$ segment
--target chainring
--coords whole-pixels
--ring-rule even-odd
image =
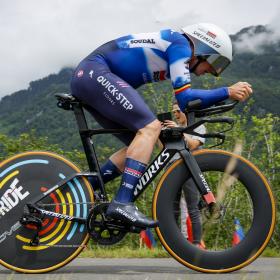
[[[122,240],[128,231],[127,230],[124,225],[117,221],[108,218],[105,214],[109,204],[108,202],[104,202],[96,205],[92,208],[88,216],[87,221],[87,228],[90,235],[93,240],[97,243],[101,245],[112,245],[117,243]]]

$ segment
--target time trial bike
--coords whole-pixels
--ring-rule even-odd
[[[221,150],[199,150],[191,153],[183,138],[183,133],[197,134],[194,129],[204,123],[220,123],[232,128],[234,119],[223,116],[213,118],[208,116],[232,110],[234,103],[216,105],[207,109],[197,109],[197,101],[193,101],[187,109],[189,124],[186,128],[178,127],[163,129],[159,135],[164,148],[150,164],[141,178],[133,194],[135,202],[162,170],[163,174],[155,188],[152,204],[152,214],[154,219],[160,221],[156,231],[160,242],[172,257],[185,266],[201,272],[215,273],[230,272],[246,266],[260,255],[270,240],[274,229],[276,208],[271,188],[267,180],[257,167],[239,155]],[[108,245],[116,244],[128,233],[138,233],[143,230],[105,216],[109,201],[101,176],[92,138],[96,134],[128,133],[126,129],[89,129],[85,115],[86,106],[69,94],[56,94],[59,108],[74,111],[89,168],[89,172],[81,172],[75,165],[65,158],[52,152],[34,151],[21,153],[4,160],[0,165],[0,263],[9,269],[25,273],[40,273],[49,272],[65,265],[79,255],[91,237],[97,244]],[[206,249],[199,248],[186,239],[182,232],[178,207],[178,200],[182,191],[182,186],[189,180],[193,180],[201,196],[200,208],[202,217],[203,237]],[[239,243],[233,245],[232,241],[237,219],[243,230],[243,236]],[[207,133],[199,136],[207,138],[216,138],[224,142],[224,132]],[[99,190],[95,192],[90,182],[94,176],[99,180]],[[180,154],[180,158],[164,169],[176,153]]]

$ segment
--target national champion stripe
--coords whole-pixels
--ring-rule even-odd
[[[183,91],[191,87],[191,84],[187,84],[177,89],[174,89],[175,95],[178,94]]]

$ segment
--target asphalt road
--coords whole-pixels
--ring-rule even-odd
[[[47,274],[27,275],[12,272],[3,267],[0,267],[0,279],[9,280],[28,280],[32,279],[49,280],[66,280],[70,279],[81,280],[117,280],[121,279],[130,280],[186,280],[195,280],[199,279],[206,280],[218,279],[229,280],[233,279],[248,280],[263,280],[267,279],[272,280],[280,279],[280,258],[260,258],[248,266],[238,271],[225,274],[204,274],[196,272],[184,267],[173,259],[102,259],[78,258],[66,266],[56,271]]]

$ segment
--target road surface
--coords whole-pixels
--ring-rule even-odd
[[[1,266],[0,267],[0,280],[28,280],[32,279],[49,280],[113,280],[119,280],[123,279],[128,280],[198,280],[229,280],[233,279],[248,280],[263,280],[267,279],[272,280],[280,279],[280,258],[260,258],[248,266],[238,271],[230,273],[216,275],[199,273],[191,270],[183,266],[171,258],[157,259],[104,259],[82,258],[78,258],[66,266],[53,272],[45,274],[27,275],[12,272]]]

